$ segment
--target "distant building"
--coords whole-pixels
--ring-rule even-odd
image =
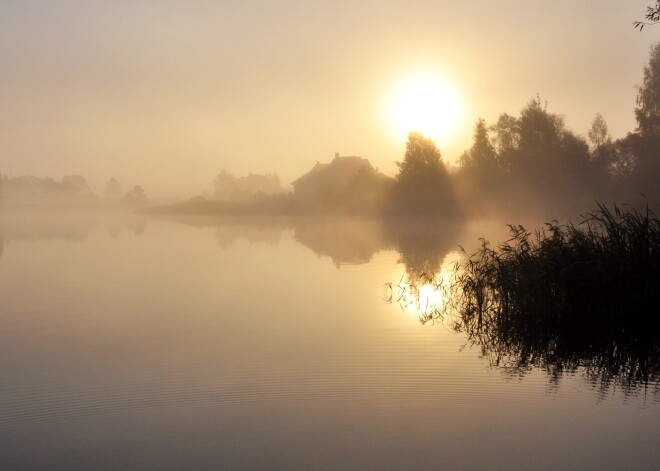
[[[339,189],[347,187],[358,175],[365,174],[375,175],[378,172],[368,160],[357,156],[340,156],[337,152],[334,158],[330,163],[322,164],[318,162],[311,170],[293,182],[294,192],[296,195],[305,197],[312,196],[324,190],[331,189]]]
[[[223,169],[218,175],[214,181],[215,198],[228,201],[251,201],[263,196],[279,194],[284,192],[281,186],[279,178],[276,174],[250,174],[244,177],[235,177],[227,171]]]

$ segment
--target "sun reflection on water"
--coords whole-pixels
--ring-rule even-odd
[[[443,316],[445,304],[448,299],[448,291],[452,277],[455,273],[456,263],[460,257],[460,252],[451,252],[445,258],[438,273],[409,273],[401,277],[399,283],[386,283],[385,287],[384,298],[386,302],[395,302],[400,305],[404,313],[417,317],[424,323],[435,320]]]

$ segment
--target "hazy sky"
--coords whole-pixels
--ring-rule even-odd
[[[394,161],[402,158],[404,142],[391,131],[384,112],[393,87],[410,75],[431,72],[456,86],[465,108],[452,137],[438,143],[446,161],[453,162],[470,143],[474,123],[479,116],[492,123],[502,111],[515,114],[538,92],[549,104],[549,111],[564,114],[569,128],[584,135],[597,111],[603,114],[615,138],[634,128],[635,85],[639,84],[652,42],[660,41],[660,25],[638,32],[632,26],[653,0],[506,0],[418,1],[356,0],[319,3],[314,1],[98,0],[0,1],[0,172],[14,176],[28,174],[57,177],[78,172],[98,190],[114,175],[124,186],[141,183],[149,195],[191,196],[209,188],[214,177],[222,167],[239,176],[252,172],[277,172],[287,185],[318,161],[330,161],[335,152],[366,157],[387,174],[395,173]]]

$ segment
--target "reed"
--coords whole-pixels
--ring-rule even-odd
[[[652,216],[648,208],[642,212],[633,209],[623,212],[616,205],[611,210],[600,203],[597,210],[588,214],[581,223],[560,225],[556,222],[548,223],[544,229],[531,233],[521,226],[510,226],[511,238],[494,249],[484,239],[480,248],[457,270],[456,287],[460,296],[456,297],[461,314],[483,322],[484,316],[522,316],[543,324],[571,321],[578,322],[597,320],[624,326],[652,325],[657,328],[660,296],[660,221]]]
[[[535,367],[544,368],[552,378],[558,379],[565,371],[581,371],[594,383],[605,387],[612,383],[632,389],[660,378],[660,222],[648,209],[623,211],[617,206],[609,208],[599,203],[598,209],[586,215],[580,223],[548,223],[543,229],[531,232],[520,226],[510,226],[511,239],[495,247],[484,239],[477,251],[455,266],[448,282],[436,277],[422,282],[443,290],[444,303],[420,318],[423,322],[440,320],[457,331],[465,332],[469,341],[478,346],[493,365],[519,372]],[[398,283],[398,297],[416,287],[414,282],[410,286]]]

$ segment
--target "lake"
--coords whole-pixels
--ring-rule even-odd
[[[125,215],[5,214],[0,217],[0,466],[4,469],[446,470],[622,470],[656,470],[660,459],[660,385],[657,376],[628,386],[586,374],[582,367],[551,374],[544,368],[494,364],[489,353],[443,322],[421,324],[416,307],[384,300],[384,284],[408,280],[460,257],[457,245],[475,248],[481,235],[500,241],[507,236],[503,221],[442,222],[428,232],[413,221],[394,227],[371,221],[304,220],[211,220],[194,217],[172,220]]]

